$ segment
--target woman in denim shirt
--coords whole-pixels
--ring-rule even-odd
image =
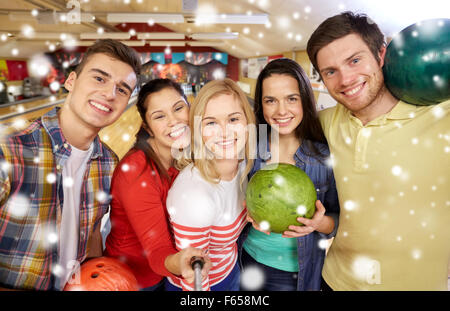
[[[338,225],[339,205],[332,167],[327,164],[330,153],[318,119],[311,85],[304,71],[295,61],[284,58],[272,61],[262,70],[257,80],[255,95],[255,112],[260,125],[260,133],[257,158],[248,178],[267,164],[281,162],[293,164],[302,169],[312,179],[317,191],[316,211],[312,219],[297,218],[304,226],[292,226],[282,234],[264,232],[249,218],[253,225],[246,228],[240,238],[241,262],[243,272],[242,289],[277,291],[294,290],[321,290],[321,274],[328,239],[334,236]],[[260,288],[246,286],[245,271],[251,267],[258,267],[265,277]],[[269,133],[266,138],[261,136],[261,127],[265,123]]]

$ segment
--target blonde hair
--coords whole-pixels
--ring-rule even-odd
[[[202,88],[191,107],[190,112],[189,119],[191,130],[191,159],[182,161],[177,163],[179,167],[183,167],[193,161],[195,166],[199,171],[204,179],[212,183],[219,183],[220,177],[215,167],[215,162],[213,157],[210,152],[203,143],[201,122],[195,122],[199,117],[203,118],[208,102],[212,99],[220,95],[227,94],[233,95],[240,103],[247,121],[247,137],[245,145],[245,158],[247,162],[244,172],[241,177],[240,181],[241,187],[246,179],[247,175],[252,168],[256,150],[256,125],[255,116],[252,108],[249,103],[245,94],[233,80],[227,78],[223,80],[215,80],[208,83]]]

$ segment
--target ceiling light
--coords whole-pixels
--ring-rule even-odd
[[[26,24],[22,26],[21,30],[21,34],[27,38],[29,38],[33,37],[35,33],[34,28],[29,25]]]
[[[222,41],[189,41],[186,43],[190,46],[206,46],[210,47],[223,46],[225,43]]]
[[[166,14],[144,13],[107,13],[107,22],[116,23],[128,23],[132,22],[139,23],[146,23],[150,20],[156,23],[184,23],[184,19],[183,15],[179,14]]]
[[[68,21],[68,23],[78,23],[80,22],[91,23],[95,21],[95,17],[93,14],[89,13],[83,13],[85,12],[81,13],[80,14],[74,18],[73,16],[70,16],[70,18]],[[77,19],[79,15],[79,17],[81,19],[77,20]]]
[[[159,39],[174,40],[179,39],[183,40],[185,39],[185,35],[181,33],[167,32],[154,32],[150,33],[138,33],[137,36],[138,39]]]
[[[10,21],[35,21],[36,19],[36,18],[27,12],[28,13],[22,12],[24,13],[20,12],[15,13],[8,13],[8,17]]]
[[[195,33],[190,35],[191,38],[197,40],[222,40],[233,39],[237,39],[239,34],[238,32],[227,32],[223,33]]]
[[[129,32],[105,32],[103,33],[81,33],[80,35],[80,39],[114,39],[121,40],[130,39],[131,36]]]
[[[35,32],[33,36],[33,39],[43,39],[48,40],[46,39],[60,40],[62,35],[67,35],[65,34],[60,33],[44,32]],[[18,38],[22,39],[27,38],[25,34],[21,33],[17,35],[18,37]],[[76,37],[76,35],[71,33],[72,37]]]
[[[192,18],[188,18],[188,22],[194,22],[197,24],[266,24],[268,21],[268,14],[254,14],[250,15],[244,14],[205,14],[203,15],[196,15]]]
[[[75,46],[89,46],[93,45],[96,41],[77,41],[72,44]]]
[[[288,29],[290,26],[290,19],[288,17],[284,16],[280,16],[277,20],[279,27],[283,29]]]
[[[185,42],[183,41],[149,41],[150,46],[172,46],[170,47],[179,46],[185,46]]]
[[[144,40],[129,40],[125,41],[119,41],[122,43],[128,46],[144,46],[146,45],[146,41]]]
[[[65,13],[58,12],[46,10],[32,10],[31,14],[27,12],[14,12],[8,13],[9,21],[22,21],[20,22],[28,21],[36,21],[40,24],[56,24],[59,22],[65,22],[74,23],[85,22],[87,23],[95,21],[95,17],[93,14],[84,12],[74,15],[69,15],[69,19],[67,19],[67,14]]]

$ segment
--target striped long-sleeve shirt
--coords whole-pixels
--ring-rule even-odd
[[[212,267],[202,285],[203,290],[209,290],[211,286],[217,285],[227,277],[237,262],[237,240],[246,222],[246,211],[243,207],[244,194],[240,187],[240,172],[232,181],[221,181],[217,184],[213,184],[206,181],[195,167],[190,165],[180,172],[168,194],[167,207],[170,217],[177,249],[181,249],[190,246],[207,250],[212,262]],[[193,290],[193,284],[187,283],[184,279],[174,278],[168,278],[171,283],[185,290]]]

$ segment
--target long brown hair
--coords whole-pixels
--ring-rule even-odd
[[[270,132],[270,127],[264,118],[262,103],[263,81],[273,74],[287,75],[297,80],[303,112],[303,119],[299,125],[295,130],[296,137],[304,143],[308,145],[308,149],[312,152],[311,156],[318,156],[319,160],[325,156],[310,142],[318,142],[326,144],[326,139],[319,121],[316,106],[315,100],[310,82],[303,68],[296,61],[286,58],[282,58],[271,61],[267,64],[258,76],[255,91],[255,113],[258,120],[259,124],[267,124]]]
[[[187,104],[188,104],[187,98],[179,84],[169,79],[154,79],[145,84],[141,89],[139,93],[136,106],[142,120],[142,124],[136,135],[136,141],[133,147],[130,151],[130,153],[140,150],[144,152],[147,160],[147,165],[154,163],[159,174],[163,178],[169,179],[168,173],[156,153],[148,142],[151,135],[146,128],[149,128],[145,117],[147,110],[146,99],[152,94],[167,88],[171,88],[178,92],[183,97]]]

